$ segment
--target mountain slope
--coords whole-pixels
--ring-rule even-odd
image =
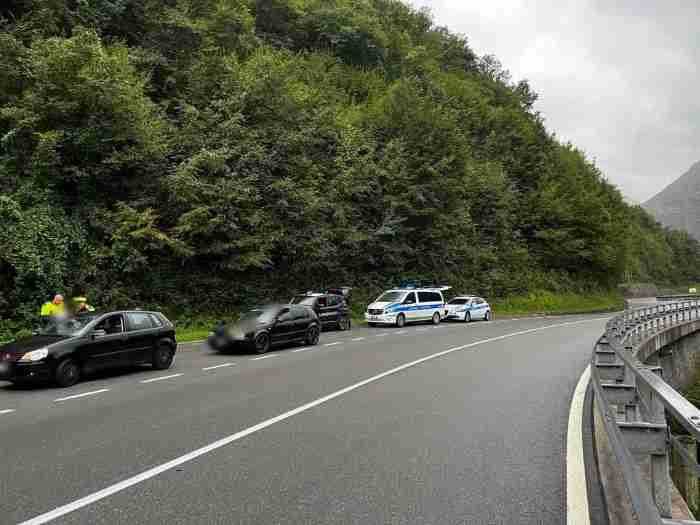
[[[685,230],[697,239],[700,239],[700,162],[697,162],[683,175],[655,196],[643,204],[643,208],[649,212],[660,222],[665,226]]]

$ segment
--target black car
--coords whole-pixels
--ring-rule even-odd
[[[304,305],[313,309],[319,317],[323,329],[334,328],[341,330],[347,330],[351,328],[351,313],[347,296],[350,288],[343,288],[341,289],[334,289],[317,292],[311,292],[296,295],[292,298],[291,303]]]
[[[230,324],[220,323],[209,336],[208,342],[211,347],[218,351],[227,351],[239,348],[254,351],[261,354],[266,352],[273,346],[295,343],[314,345],[318,344],[321,324],[318,317],[312,309],[301,305],[269,305],[258,308],[254,308],[243,314],[239,320]]]
[[[32,337],[20,339],[0,347],[0,380],[8,380],[16,384],[36,380],[50,380],[63,387],[71,386],[77,383],[83,374],[103,369],[148,363],[158,370],[168,369],[171,365],[177,348],[174,325],[160,312],[132,311],[116,311],[107,313],[89,313],[66,319],[52,319]]]

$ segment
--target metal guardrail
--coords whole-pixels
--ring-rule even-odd
[[[700,440],[700,411],[662,379],[660,367],[643,363],[638,355],[660,350],[664,338],[674,330],[686,335],[700,330],[700,300],[685,300],[678,302],[661,304],[629,310],[613,318],[607,323],[605,332],[596,345],[591,364],[591,380],[596,400],[613,453],[621,470],[633,512],[640,525],[700,524],[696,521],[671,521],[671,482],[669,468],[669,450],[678,444],[670,433],[666,418],[668,412],[696,441]],[[650,473],[648,481],[642,477],[640,469],[645,464]],[[691,470],[696,473],[700,467],[692,460]],[[691,462],[687,454],[680,454],[681,460]]]

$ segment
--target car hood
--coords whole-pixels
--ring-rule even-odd
[[[269,323],[259,323],[253,320],[246,320],[244,321],[236,321],[221,325],[218,326],[215,332],[219,335],[229,334],[236,335],[247,334],[268,327]]]
[[[386,302],[374,302],[374,303],[369,304],[368,309],[385,309],[394,306],[398,306],[398,303]]]
[[[24,353],[41,348],[49,346],[70,338],[66,336],[55,336],[37,335],[29,337],[22,338],[7,344],[0,347],[0,352],[15,353],[15,354]]]

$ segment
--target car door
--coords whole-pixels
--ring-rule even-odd
[[[126,343],[128,351],[128,358],[131,364],[137,364],[151,361],[152,356],[152,352],[157,342],[158,329],[154,325],[151,316],[145,312],[127,312],[125,315],[127,334],[127,339]]]
[[[484,319],[486,315],[486,305],[485,301],[481,298],[476,298],[476,303],[477,319]]]
[[[334,324],[338,323],[341,319],[343,314],[342,308],[344,301],[342,297],[337,295],[328,295],[328,302],[330,313],[329,318],[329,322]]]
[[[335,313],[336,307],[331,304],[331,296],[324,295],[317,298],[317,306],[316,311],[319,318],[324,328],[325,327],[332,324],[336,322],[336,311]]]
[[[415,292],[409,292],[406,296],[402,302],[401,309],[400,309],[404,314],[407,321],[416,320],[418,314],[417,307],[417,301]]]
[[[80,346],[79,353],[80,358],[87,368],[95,370],[123,366],[129,364],[125,330],[123,314],[111,314],[99,321],[93,329],[87,336],[85,343]]]
[[[293,306],[291,309],[293,328],[290,338],[292,340],[300,340],[305,338],[307,327],[309,323],[310,316],[306,307],[300,306]]]
[[[271,329],[271,340],[272,344],[280,344],[288,341],[291,339],[294,332],[294,321],[293,316],[289,307],[284,307],[277,315],[277,317]]]

